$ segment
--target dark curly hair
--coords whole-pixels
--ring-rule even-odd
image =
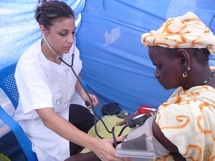
[[[207,48],[184,48],[187,52],[193,55],[195,55],[193,56],[197,59],[199,63],[204,64],[208,63],[210,53]],[[175,57],[177,52],[180,49],[177,49],[173,48],[175,49],[166,48],[166,50],[169,56],[169,58],[173,58]]]
[[[47,1],[45,0],[39,0],[36,9],[35,14],[34,16],[36,20],[39,24],[39,25],[43,25],[48,31],[50,28],[54,23],[56,21],[63,18],[75,18],[74,13],[70,6],[68,6],[65,2],[54,0]]]

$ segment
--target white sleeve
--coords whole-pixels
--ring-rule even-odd
[[[39,63],[34,63],[30,64],[33,66],[28,66],[26,67],[21,61],[20,65],[18,62],[15,74],[16,81],[20,97],[19,102],[23,108],[24,113],[27,113],[32,111],[32,110],[44,107],[53,107],[52,97],[52,93],[47,83],[44,73],[39,65]]]

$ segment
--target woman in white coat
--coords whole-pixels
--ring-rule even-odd
[[[83,100],[90,102],[90,98],[95,107],[98,103],[96,96],[89,94],[89,98],[85,92],[70,67],[64,63],[72,64],[72,68],[78,76],[82,67],[82,63],[79,57],[79,50],[73,45],[75,32],[75,25],[74,12],[66,3],[59,1],[43,1],[42,3],[38,3],[35,13],[35,18],[39,25],[40,30],[43,35],[43,38],[34,43],[20,58],[17,64],[15,75],[15,77],[20,97],[18,106],[16,111],[15,118],[22,127],[32,142],[33,147],[32,147],[37,156],[39,161],[62,161],[79,152],[82,147],[86,147],[95,152],[101,160],[107,161],[112,160],[117,161],[126,159],[118,158],[114,156],[115,152],[112,139],[100,139],[94,138],[86,134],[89,129],[93,126],[94,122],[93,116],[85,106],[72,103],[77,92]],[[123,138],[119,136],[118,141],[122,140]],[[90,108],[91,104],[87,107]]]

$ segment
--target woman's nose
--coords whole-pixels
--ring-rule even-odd
[[[154,76],[156,77],[154,78],[159,78],[160,76],[158,71],[156,69]]]
[[[67,39],[68,44],[69,43],[73,43],[74,41],[74,34],[70,34]]]

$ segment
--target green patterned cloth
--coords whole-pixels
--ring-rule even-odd
[[[119,118],[115,115],[110,116],[111,115],[105,116],[102,119],[105,123],[107,127],[111,132],[113,126],[115,128],[114,133],[115,131],[115,136],[117,136],[120,132],[123,127],[124,126],[116,126],[117,123],[123,121],[123,119]],[[104,126],[101,121],[98,121],[96,125],[97,129],[99,135],[104,138],[108,138],[112,137],[112,134],[106,131],[105,127]],[[89,131],[88,134],[94,137],[98,138],[98,137],[95,132],[95,126],[94,128],[95,124]],[[130,128],[128,127],[126,127],[123,132],[122,135],[125,136],[130,130]],[[83,149],[81,153],[86,153],[90,151],[86,148],[84,149]]]
[[[12,161],[4,154],[0,153],[0,161]]]

